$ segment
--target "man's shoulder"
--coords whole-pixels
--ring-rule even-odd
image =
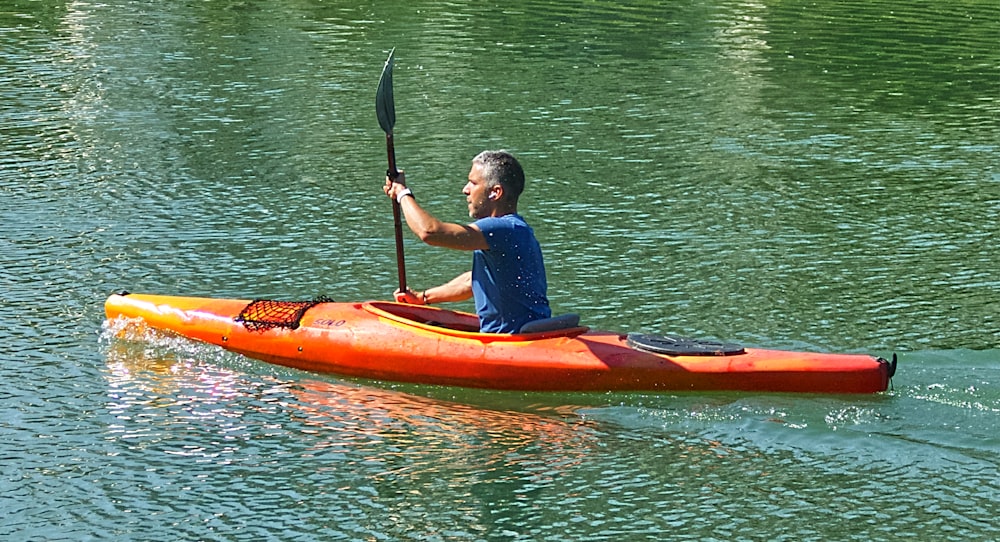
[[[518,214],[513,213],[494,217],[486,217],[478,219],[472,224],[482,230],[501,228],[511,228],[519,226],[527,226],[526,221]]]

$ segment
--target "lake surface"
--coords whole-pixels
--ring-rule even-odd
[[[992,540],[1000,538],[1000,68],[1000,8],[995,1],[921,2],[549,2],[483,3],[214,0],[200,2],[4,0],[0,6],[0,367],[0,538],[14,540]],[[281,368],[156,333],[117,340],[101,304],[112,291],[305,300],[323,294],[345,301],[388,297],[396,286],[391,207],[380,190],[385,168],[384,138],[374,118],[374,92],[387,52],[395,46],[396,153],[420,202],[446,220],[467,221],[461,190],[471,157],[484,148],[510,148],[524,163],[529,182],[520,208],[543,242],[554,309],[577,312],[591,328],[681,334],[769,347],[901,356],[891,391],[869,397],[768,394],[526,394],[357,381]],[[424,289],[468,269],[469,255],[423,246],[406,237],[409,283]]]

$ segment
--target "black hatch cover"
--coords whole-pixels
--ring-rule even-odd
[[[627,344],[634,349],[672,356],[723,356],[744,354],[745,350],[741,345],[712,340],[696,339],[675,336],[629,333],[627,337]]]

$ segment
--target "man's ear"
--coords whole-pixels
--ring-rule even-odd
[[[495,201],[500,199],[503,194],[503,188],[500,184],[491,189],[489,196],[488,194],[488,199]]]

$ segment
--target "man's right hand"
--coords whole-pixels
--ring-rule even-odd
[[[384,191],[391,199],[397,199],[398,193],[406,189],[406,181],[404,171],[399,171],[398,176],[394,179],[387,175],[384,187]]]

